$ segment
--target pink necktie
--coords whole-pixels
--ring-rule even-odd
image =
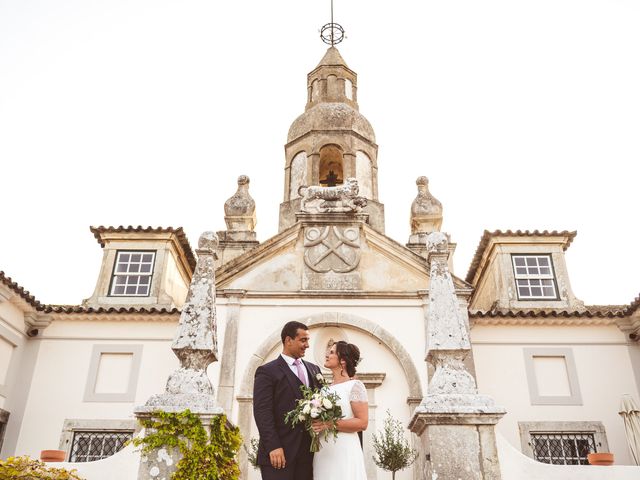
[[[302,367],[302,365],[300,359],[295,359],[293,363],[296,367],[297,373],[297,375],[301,382],[306,386],[308,386]]]

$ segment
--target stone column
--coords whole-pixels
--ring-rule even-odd
[[[237,399],[239,407],[238,414],[238,426],[243,437],[244,444],[249,448],[251,438],[250,438],[253,415],[253,396],[238,396]],[[242,449],[239,456],[239,463],[241,474],[241,480],[247,480],[249,468],[253,468],[249,464],[246,452]]]
[[[217,361],[217,346],[215,300],[215,263],[218,241],[214,232],[205,232],[200,237],[197,250],[198,260],[172,345],[172,349],[180,362],[180,366],[169,376],[164,393],[151,396],[144,406],[134,408],[134,415],[139,419],[152,417],[155,411],[178,412],[188,409],[201,416],[204,425],[209,424],[214,416],[222,414],[223,410],[215,404],[214,390],[207,375],[207,368],[212,362]],[[142,457],[137,480],[149,480],[161,478],[169,478],[180,458],[178,451],[170,451],[160,449]]]
[[[501,476],[495,438],[494,426],[505,413],[504,409],[495,405],[492,398],[478,394],[474,377],[466,369],[464,362],[471,349],[469,337],[468,322],[461,312],[450,272],[447,264],[448,244],[446,235],[440,232],[433,232],[427,238],[430,272],[429,307],[427,322],[427,361],[435,370],[429,382],[427,393],[413,414],[408,428],[420,437],[424,455],[423,479],[456,480],[499,480]]]
[[[245,290],[226,290],[224,292],[228,300],[227,307],[227,319],[224,338],[223,349],[220,366],[220,373],[218,389],[218,403],[223,409],[229,418],[231,416],[234,396],[236,363],[238,334],[238,326],[240,310],[240,300],[246,292]]]

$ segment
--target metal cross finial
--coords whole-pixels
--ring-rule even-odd
[[[342,26],[337,23],[334,23],[333,14],[333,0],[331,0],[331,22],[324,25],[321,29],[320,35],[323,42],[332,46],[341,43],[344,39],[344,30]]]

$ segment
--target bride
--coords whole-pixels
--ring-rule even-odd
[[[325,357],[324,367],[330,369],[333,374],[333,383],[328,388],[340,397],[340,404],[344,417],[337,421],[338,436],[334,443],[333,435],[329,434],[320,451],[314,454],[313,465],[313,480],[347,479],[352,480],[366,480],[365,463],[358,433],[365,430],[368,424],[368,402],[366,390],[363,383],[353,378],[356,372],[356,366],[360,359],[360,352],[357,346],[343,341],[337,341],[330,349]],[[329,423],[317,421],[313,423],[313,429],[317,434],[331,427]]]

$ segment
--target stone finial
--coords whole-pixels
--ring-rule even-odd
[[[199,239],[198,244],[198,250],[201,251],[214,253],[217,250],[219,241],[217,235],[211,231],[207,231],[202,233]]]
[[[250,181],[249,177],[245,175],[240,175],[237,181],[238,187],[236,193],[227,200],[224,205],[225,219],[228,231],[237,232],[244,231],[253,232],[256,224],[255,202],[249,193],[249,185]]]
[[[213,388],[207,374],[207,366],[218,360],[215,300],[215,263],[218,238],[213,232],[204,232],[198,242],[198,257],[196,266],[171,348],[180,361],[180,366],[168,377],[165,393],[152,396],[143,407],[136,408],[136,413],[142,413],[158,409],[168,411],[190,409],[194,412],[203,413],[221,413],[222,409],[216,406]]]
[[[442,204],[434,197],[430,193],[428,187],[428,178],[424,176],[419,176],[416,181],[418,188],[418,193],[411,206],[411,230],[412,236],[421,234],[434,232],[439,230],[442,224]]]

